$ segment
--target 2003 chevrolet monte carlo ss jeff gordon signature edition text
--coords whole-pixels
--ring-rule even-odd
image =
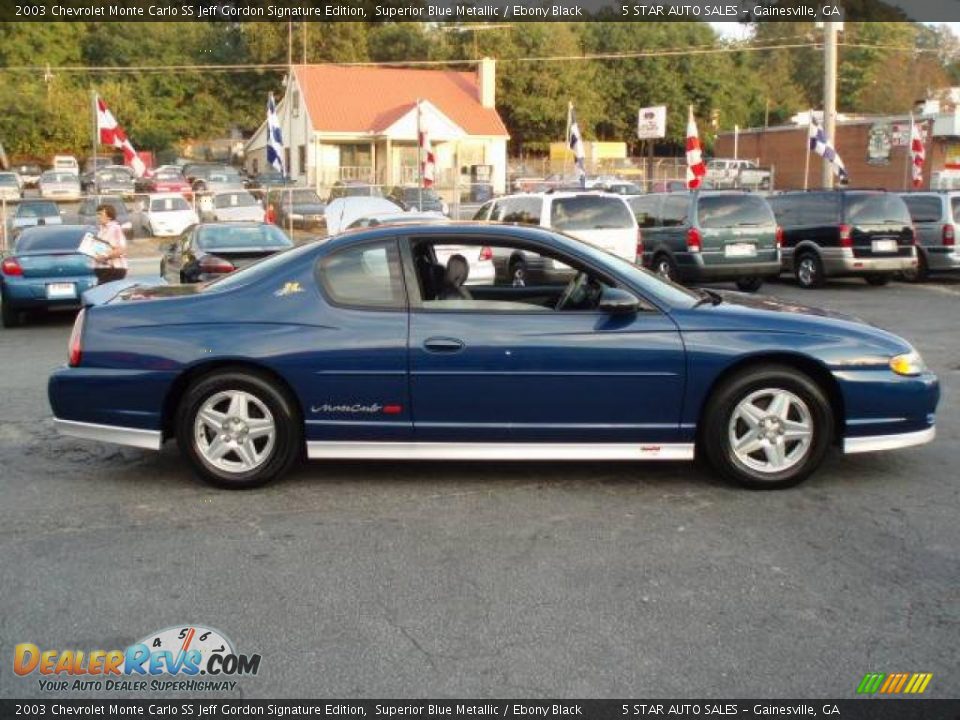
[[[250,487],[278,477],[302,457],[384,459],[598,460],[690,459],[701,452],[725,478],[752,488],[789,487],[811,474],[834,443],[848,453],[912,446],[932,440],[939,384],[907,341],[855,319],[748,295],[686,290],[584,242],[542,228],[478,223],[427,224],[365,229],[281,253],[219,280],[195,286],[148,286],[127,280],[89,290],[69,343],[69,364],[51,374],[49,395],[58,429],[66,434],[153,449],[172,437],[200,476],[221,486]],[[508,275],[468,284],[469,264],[456,249],[472,246],[488,254],[534,254],[567,271],[542,284],[514,284]]]

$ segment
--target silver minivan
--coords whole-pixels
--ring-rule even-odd
[[[956,242],[957,223],[960,218],[960,191],[929,191],[900,193],[909,210],[915,230],[918,256],[918,263],[916,269],[902,271],[905,278],[912,281],[923,281],[930,273],[960,272],[960,255]]]

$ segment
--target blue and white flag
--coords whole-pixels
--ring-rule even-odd
[[[586,174],[584,162],[585,156],[582,137],[572,103],[568,105],[568,145],[573,152],[575,157],[575,164],[580,185],[584,185],[586,180]]]
[[[847,181],[849,177],[842,160],[832,145],[826,137],[823,127],[819,125],[811,111],[808,137],[809,139],[809,149],[815,152],[831,164],[832,170],[835,175],[843,181]]]
[[[281,173],[285,175],[283,156],[283,143],[281,130],[278,119],[273,94],[271,93],[268,98],[267,109],[267,145],[266,149],[267,163]]]

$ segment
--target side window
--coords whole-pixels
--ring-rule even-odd
[[[483,221],[489,219],[491,210],[495,202],[491,201],[481,206],[479,210],[474,214],[473,220],[479,221]]]
[[[913,222],[922,223],[939,222],[942,214],[941,198],[936,196],[908,195],[903,195],[903,199],[908,208]]]
[[[540,225],[542,201],[540,197],[534,196],[527,198],[516,198],[509,200],[503,202],[502,218],[500,218],[501,222]]]
[[[630,199],[629,204],[637,220],[638,224],[641,229],[647,229],[657,227],[657,215],[656,211],[659,200],[659,196],[639,196]]]
[[[686,193],[668,195],[664,198],[661,211],[661,222],[663,227],[672,227],[681,226],[687,223],[688,219],[689,197]]]
[[[318,270],[322,287],[335,303],[359,307],[382,308],[401,308],[405,306],[400,259],[394,242],[350,246],[322,259]]]

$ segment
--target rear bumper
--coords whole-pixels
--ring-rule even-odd
[[[73,437],[141,448],[151,450],[159,450],[162,444],[162,432],[135,428],[106,425],[66,420],[54,417],[54,426],[60,434]]]
[[[923,250],[928,270],[932,272],[956,272],[960,271],[960,250],[953,248],[942,247],[940,248],[924,248]]]
[[[773,251],[765,250],[760,252],[766,256],[773,255],[773,257],[764,257],[734,262],[727,262],[721,253],[702,253],[680,252],[673,254],[681,280],[688,281],[732,280],[748,277],[777,277],[781,270],[781,261],[778,254],[773,254]],[[653,252],[644,252],[643,263],[649,270],[653,260]]]
[[[906,433],[860,437],[845,438],[843,445],[844,454],[852,454],[877,451],[903,448],[925,444],[930,442],[935,438],[936,432],[935,425],[924,430]]]
[[[894,273],[912,269],[917,266],[916,251],[912,250],[909,255],[903,255],[884,257],[855,257],[851,248],[838,248],[834,249],[824,249],[821,256],[825,273],[832,276],[845,275],[855,275],[879,273]]]
[[[34,280],[28,280],[19,279],[15,282],[8,281],[3,284],[2,301],[12,307],[20,309],[65,308],[80,308],[83,292],[97,285],[97,276],[83,277],[50,278]],[[48,283],[69,283],[74,284],[76,291],[76,297],[62,298],[47,298],[47,287]]]

